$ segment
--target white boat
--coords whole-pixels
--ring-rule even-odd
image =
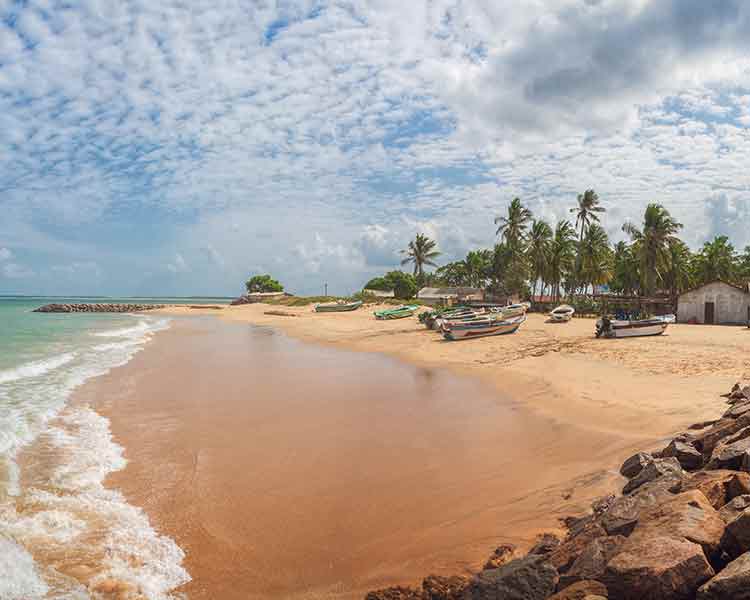
[[[525,322],[526,318],[525,314],[508,319],[500,317],[494,317],[462,322],[448,322],[443,324],[443,334],[445,339],[454,341],[457,340],[514,333]]]
[[[674,322],[674,315],[668,315],[664,317],[656,317],[648,319],[636,320],[620,320],[603,317],[596,321],[596,337],[618,338],[661,335],[667,328],[670,322]],[[672,320],[668,319],[672,316]]]
[[[531,306],[530,302],[521,302],[523,303],[511,304],[503,307],[499,309],[504,318],[508,318],[519,317],[517,316],[525,315]]]
[[[567,322],[571,320],[575,311],[573,307],[569,305],[564,304],[557,307],[550,312],[549,316],[551,321],[556,322]]]

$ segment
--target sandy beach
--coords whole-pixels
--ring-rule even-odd
[[[308,309],[253,305],[215,310],[172,308],[161,312],[178,318],[129,364],[83,386],[76,402],[90,403],[111,420],[114,439],[124,446],[129,465],[106,482],[146,511],[157,530],[172,537],[186,551],[186,567],[194,580],[185,589],[190,598],[359,598],[367,589],[416,582],[429,573],[449,574],[477,569],[496,546],[507,541],[526,548],[539,532],[559,529],[559,518],[585,511],[591,499],[620,488],[619,462],[632,452],[652,446],[691,423],[718,416],[725,408],[717,396],[747,372],[750,334],[741,328],[673,326],[662,337],[625,340],[594,340],[593,321],[579,318],[566,325],[551,325],[535,314],[516,335],[449,343],[412,320],[375,322],[370,310],[319,316]],[[269,309],[297,316],[267,315]]]

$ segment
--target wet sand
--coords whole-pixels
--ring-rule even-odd
[[[527,409],[524,404],[485,382],[428,366],[415,366],[377,354],[347,351],[296,341],[275,330],[228,323],[209,317],[177,320],[125,366],[84,385],[75,402],[90,402],[111,421],[114,439],[124,446],[129,465],[106,483],[121,490],[130,502],[145,509],[156,529],[175,539],[187,554],[186,566],[194,580],[185,589],[191,599],[304,598],[357,598],[374,587],[415,582],[428,573],[453,573],[476,569],[498,544],[510,541],[526,547],[537,533],[559,527],[559,517],[585,510],[590,499],[615,488],[621,480],[614,470],[620,457],[645,440],[644,435],[572,424]]]

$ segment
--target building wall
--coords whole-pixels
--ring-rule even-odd
[[[719,324],[739,324],[747,322],[747,312],[750,296],[737,288],[721,282],[715,282],[679,296],[677,318],[679,322],[686,322],[694,318],[698,323],[704,323],[705,311],[705,302],[714,302],[714,323]]]

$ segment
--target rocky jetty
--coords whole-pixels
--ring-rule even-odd
[[[737,385],[725,396],[730,407],[719,420],[695,424],[656,453],[639,453],[627,459],[619,472],[628,480],[619,496],[612,495],[593,502],[591,512],[584,517],[564,519],[568,532],[562,540],[546,533],[528,553],[520,556],[510,544],[498,548],[475,576],[427,577],[420,588],[388,588],[367,593],[367,600],[750,600],[750,386]]]
[[[54,303],[43,306],[34,310],[33,312],[46,313],[123,313],[147,311],[166,307],[166,305],[158,304],[129,304],[107,303],[87,303],[65,304]]]

